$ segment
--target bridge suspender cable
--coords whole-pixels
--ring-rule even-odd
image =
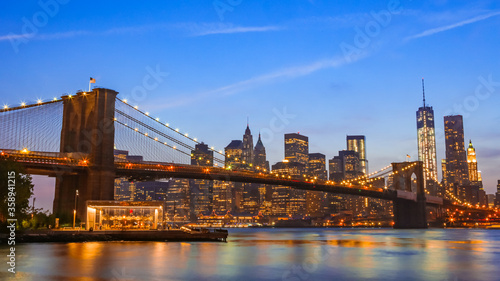
[[[187,135],[188,134],[183,134],[177,130],[173,128],[168,123],[166,124],[161,123],[159,120],[152,117],[147,114],[146,113],[131,105],[125,100],[121,100],[121,99],[117,97],[116,99],[129,107],[142,114],[142,115],[159,124],[163,127],[165,127],[182,136],[196,143],[196,144],[200,144],[200,143],[196,138],[192,138]],[[209,149],[211,150],[218,155],[225,157],[225,154],[221,152],[223,151],[218,151],[212,148]],[[223,160],[219,159],[217,160],[223,162]],[[214,156],[214,160],[217,159]]]

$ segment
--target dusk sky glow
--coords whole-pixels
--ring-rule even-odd
[[[119,97],[208,144],[222,151],[233,139],[242,139],[248,117],[255,143],[260,130],[271,166],[284,158],[284,133],[298,132],[309,137],[310,153],[324,153],[329,160],[346,147],[346,135],[365,135],[370,172],[394,162],[405,161],[408,154],[417,161],[416,111],[422,104],[421,77],[425,78],[426,102],[435,110],[438,165],[445,155],[443,115],[464,114],[465,142],[471,139],[477,152],[478,168],[482,172],[485,190],[489,194],[494,193],[500,174],[500,110],[500,1],[346,1],[305,0],[285,1],[165,1],[159,2],[115,1],[60,1],[47,11],[35,1],[30,3],[6,1],[1,3],[0,50],[3,66],[0,70],[0,105],[18,106],[22,101],[30,104],[87,89],[89,77],[96,78],[96,86],[119,91]],[[51,209],[53,193],[52,179],[36,177],[37,207]],[[290,115],[284,123],[281,115]]]

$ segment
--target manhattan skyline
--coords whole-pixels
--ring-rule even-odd
[[[33,23],[34,15],[44,9],[36,4],[25,5],[11,4],[0,12],[5,23],[0,28],[0,48],[5,66],[1,71],[0,103],[15,106],[22,102],[33,103],[39,98],[46,100],[87,88],[88,76],[96,78],[96,85],[120,91],[119,97],[133,103],[219,150],[243,134],[248,117],[253,136],[263,132],[263,142],[271,165],[283,159],[283,134],[299,132],[309,138],[310,152],[325,154],[329,160],[345,147],[345,135],[365,135],[367,156],[371,169],[376,170],[391,162],[404,161],[408,153],[413,161],[418,159],[415,112],[421,104],[421,77],[425,78],[426,101],[435,111],[437,160],[445,158],[443,115],[464,114],[465,141],[471,139],[476,149],[478,165],[487,193],[493,193],[499,176],[497,167],[500,162],[499,129],[500,114],[496,106],[500,100],[500,82],[499,59],[496,49],[500,40],[497,30],[500,23],[500,5],[493,1],[458,4],[440,0],[437,4],[402,1],[347,3],[340,6],[321,1],[295,1],[295,5],[261,2],[251,3],[244,1],[221,14],[211,2],[183,4],[175,2],[156,6],[149,4],[121,7],[114,3],[96,4],[84,3],[59,4],[57,12],[21,43],[16,35],[23,35],[24,18]],[[355,56],[345,55],[345,46],[353,46],[360,52]],[[361,32],[368,39],[366,44],[356,44]],[[278,116],[293,115],[284,124]],[[366,34],[373,22],[379,27]],[[137,87],[142,87],[147,90],[142,94]]]

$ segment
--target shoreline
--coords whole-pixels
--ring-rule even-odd
[[[109,241],[151,241],[174,242],[227,242],[228,231],[221,229],[212,230],[188,231],[180,230],[120,230],[94,231],[72,230],[35,231],[31,232],[18,233],[16,237],[16,243],[62,242],[68,243],[73,242],[86,242]],[[1,235],[0,240],[2,244],[7,240],[7,236]]]

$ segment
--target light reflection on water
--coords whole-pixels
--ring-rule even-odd
[[[461,229],[431,230],[352,229],[230,229],[228,243],[195,242],[191,243],[137,242],[107,242],[26,244],[17,246],[17,279],[22,280],[240,280],[444,280],[500,280],[500,231]],[[3,268],[0,277],[7,276]]]

